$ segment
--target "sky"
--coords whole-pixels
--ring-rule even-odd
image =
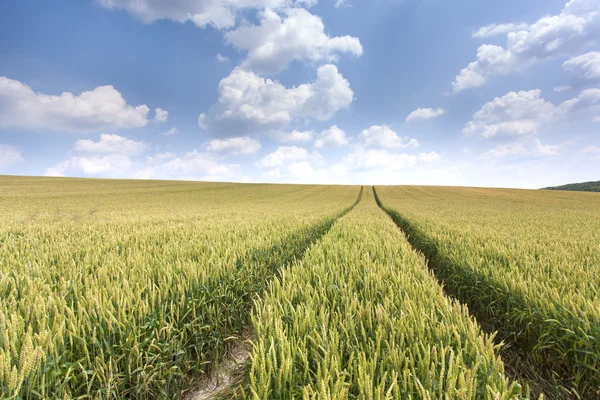
[[[47,176],[297,183],[450,185],[531,188],[600,179],[600,0],[460,0],[56,0],[0,1],[0,174]]]

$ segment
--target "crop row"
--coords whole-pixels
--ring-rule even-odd
[[[5,210],[0,216],[0,380],[0,397],[29,399],[48,398],[176,398],[190,376],[207,370],[229,336],[239,334],[249,323],[249,311],[254,297],[281,266],[291,262],[324,233],[338,216],[352,205],[358,193],[358,187],[245,186],[221,184],[164,184],[156,182],[129,185],[100,181],[103,191],[85,181],[59,181],[42,194],[37,182],[0,194],[0,209]]]
[[[247,396],[256,399],[509,399],[525,397],[520,385],[505,376],[502,362],[495,352],[493,338],[484,334],[465,308],[444,295],[442,288],[428,270],[424,258],[413,250],[403,234],[375,202],[373,192],[370,188],[364,192],[363,199],[351,212],[336,222],[327,234],[307,251],[302,260],[285,269],[280,277],[270,282],[267,294],[256,301],[253,319],[255,334]]]
[[[430,259],[439,278],[443,279],[448,289],[517,349],[519,353],[566,394],[594,398],[600,395],[600,262],[600,195],[575,193],[455,188],[377,187],[377,193],[383,206],[409,235],[413,244]]]

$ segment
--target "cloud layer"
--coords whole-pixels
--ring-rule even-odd
[[[570,72],[573,81],[577,84],[583,84],[600,82],[600,52],[588,52],[588,53],[572,58],[563,63],[564,70]]]
[[[512,24],[495,25],[481,28],[475,35],[479,37],[484,37],[494,33],[502,33],[507,32],[507,39],[505,47],[488,44],[481,45],[477,52],[477,59],[463,69],[452,84],[454,92],[459,92],[466,89],[479,87],[484,85],[490,77],[497,75],[504,75],[525,69],[541,61],[571,54],[588,42],[598,33],[600,26],[600,0],[570,0],[559,14],[542,18],[530,25]]]
[[[464,135],[479,135],[485,138],[489,138],[501,136],[522,136],[536,134],[541,124],[563,119],[581,112],[596,112],[600,103],[600,89],[586,89],[578,97],[568,100],[557,106],[541,97],[541,90],[537,90],[511,92],[501,97],[497,97],[483,106],[473,117],[463,130]]]
[[[247,137],[236,137],[222,140],[218,139],[210,141],[206,144],[207,151],[220,154],[229,154],[233,155],[250,154],[256,153],[261,147],[260,142],[257,140]]]
[[[100,4],[107,8],[125,10],[145,23],[150,23],[162,19],[166,19],[182,23],[190,21],[200,28],[210,25],[218,29],[231,28],[236,24],[237,17],[243,10],[252,9],[277,8],[298,6],[299,7],[309,7],[316,4],[317,0],[179,0],[175,1],[169,0],[98,0]]]
[[[0,77],[0,128],[17,128],[47,130],[85,132],[123,128],[136,128],[145,126],[148,122],[147,116],[150,109],[145,105],[134,106],[128,105],[121,93],[112,86],[100,86],[91,91],[86,91],[77,96],[67,91],[57,96],[34,92],[32,88],[18,81],[4,77]]]

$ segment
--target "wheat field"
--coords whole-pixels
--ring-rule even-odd
[[[287,399],[517,399],[534,397],[527,379],[504,358],[502,350],[506,344],[554,386],[549,397],[596,398],[600,384],[600,198],[598,194],[469,188],[286,185],[0,177],[0,398],[13,399],[147,399],[182,398],[226,359],[230,343],[249,333],[250,354],[233,386],[209,398]]]

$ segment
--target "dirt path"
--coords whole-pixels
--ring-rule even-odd
[[[224,398],[243,378],[252,347],[250,340],[252,336],[250,330],[243,333],[242,337],[232,341],[228,347],[225,356],[221,361],[218,366],[205,376],[198,382],[197,387],[184,397],[185,400],[203,400]]]
[[[222,399],[231,398],[233,390],[241,383],[247,371],[248,362],[252,348],[251,340],[253,335],[250,327],[243,333],[241,338],[231,340],[226,349],[225,355],[219,364],[199,380],[193,390],[183,394],[182,398],[185,400],[195,400]],[[361,186],[356,202],[349,208],[331,222],[326,229],[303,248],[303,253],[322,238],[337,221],[352,210],[362,199],[364,187]]]

